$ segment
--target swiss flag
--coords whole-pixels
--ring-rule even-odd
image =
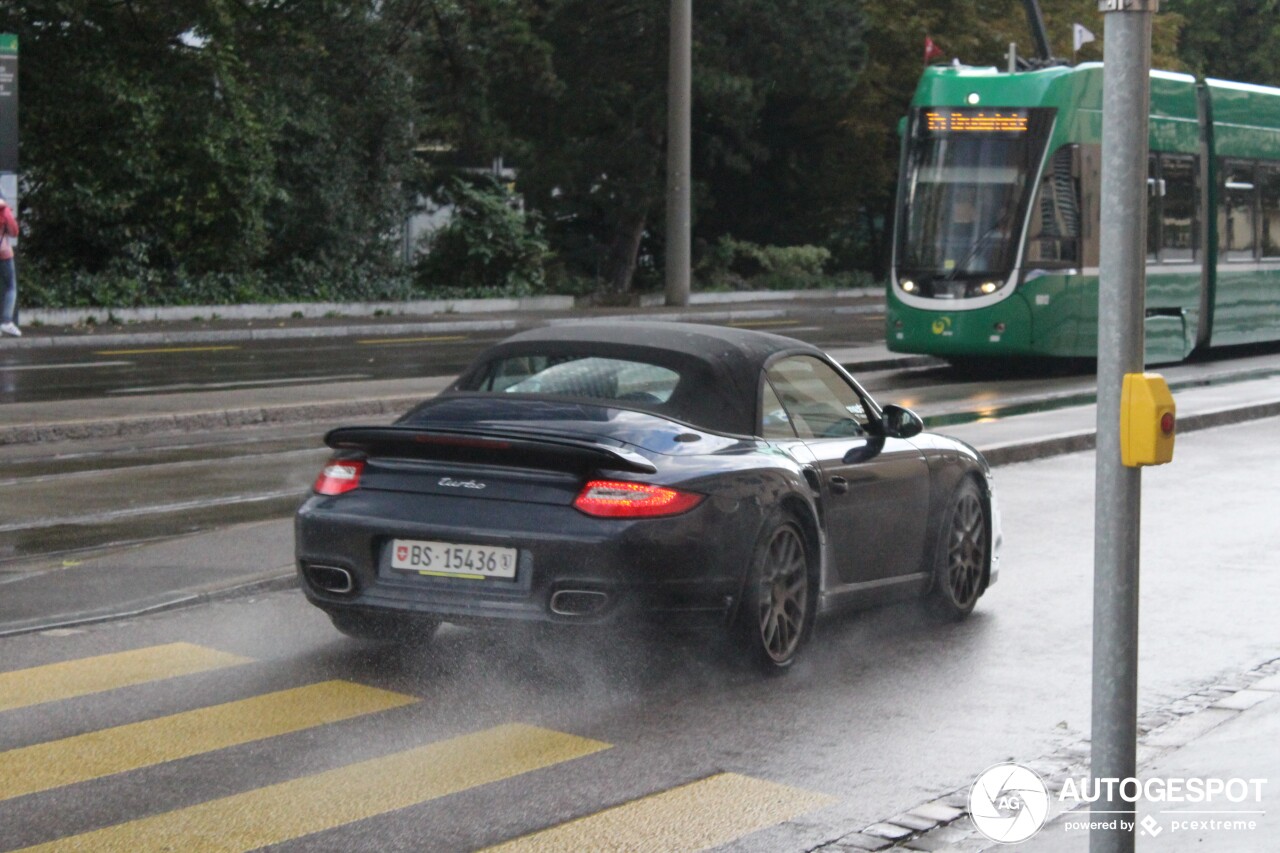
[[[398,546],[397,551],[397,556],[398,560],[403,561],[408,558],[409,550],[406,546]]]
[[[942,58],[944,55],[943,51],[934,43],[930,36],[926,35],[924,46],[924,63],[927,65],[934,59]]]

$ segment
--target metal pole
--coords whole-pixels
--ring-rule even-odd
[[[692,0],[672,0],[670,18],[667,188],[665,280],[665,303],[672,306],[683,306],[689,303],[691,255],[691,89],[692,67]]]
[[[1053,58],[1042,14],[1037,0],[1023,0],[1029,26],[1039,58],[1047,61]]]
[[[1098,363],[1091,773],[1095,781],[1136,777],[1136,746],[1141,469],[1122,465],[1119,428],[1123,375],[1142,371],[1146,241],[1146,201],[1152,18],[1159,0],[1099,0],[1105,27]],[[1133,829],[1121,829],[1117,819],[1115,829],[1093,828],[1090,837],[1090,853],[1132,853],[1135,839]],[[1133,814],[1116,814],[1134,808],[1119,797],[1119,780],[1094,805],[1102,825],[1121,817],[1132,826]]]

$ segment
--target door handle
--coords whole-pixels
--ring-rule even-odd
[[[839,475],[830,477],[829,483],[834,494],[846,494],[849,489],[849,481],[845,478]]]

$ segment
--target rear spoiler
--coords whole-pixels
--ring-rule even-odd
[[[512,464],[561,470],[601,469],[646,474],[656,473],[657,468],[639,453],[582,439],[507,431],[447,429],[397,426],[335,428],[326,434],[325,443],[334,450],[363,452],[373,456],[450,461],[478,464]]]

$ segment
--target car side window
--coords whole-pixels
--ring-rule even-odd
[[[794,439],[798,436],[792,425],[791,419],[770,383],[766,379],[763,383],[760,436],[767,439]]]
[[[767,370],[767,377],[798,436],[811,439],[853,437],[867,435],[868,416],[861,397],[850,384],[826,363],[811,356],[791,356],[780,360]]]

